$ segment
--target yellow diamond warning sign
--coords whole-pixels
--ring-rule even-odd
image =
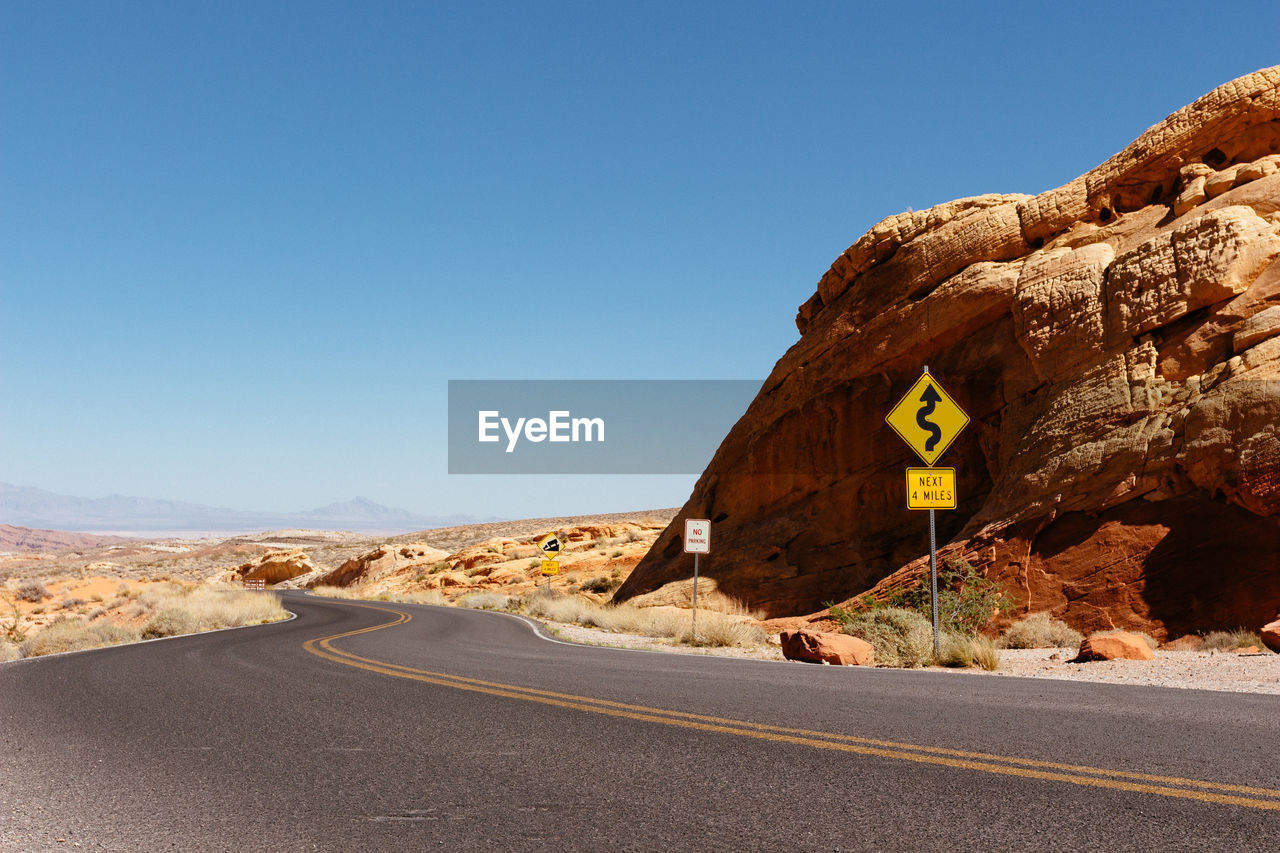
[[[969,422],[968,416],[946,393],[932,376],[925,372],[884,419],[921,458],[928,465],[932,466]]]
[[[914,510],[937,509],[955,509],[957,505],[955,468],[906,468],[906,489],[908,509]]]

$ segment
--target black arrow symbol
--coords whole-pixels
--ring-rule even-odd
[[[942,399],[933,385],[929,383],[919,400],[924,404],[917,413],[916,419],[917,423],[921,428],[930,433],[930,437],[925,442],[925,452],[931,452],[942,436],[942,429],[937,425],[925,419],[935,411],[936,406]]]

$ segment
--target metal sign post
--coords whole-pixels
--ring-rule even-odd
[[[907,469],[907,509],[929,509],[931,610],[935,659],[940,653],[940,637],[935,509],[956,509],[956,477],[954,469],[934,468],[937,461],[967,424],[970,419],[934,379],[925,364],[921,376],[886,416],[886,421],[929,467]]]
[[[702,553],[710,554],[710,519],[686,519],[684,539],[684,553],[694,553],[693,591],[692,598],[692,633],[693,643],[697,642],[696,620],[697,606],[697,590],[699,570],[699,558]]]

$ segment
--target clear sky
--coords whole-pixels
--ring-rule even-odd
[[[10,2],[0,2],[0,480],[95,498],[114,492],[264,510],[301,510],[357,495],[419,512],[514,516],[622,510],[683,503],[694,477],[448,477],[444,413],[447,379],[763,378],[796,336],[793,314],[837,255],[879,218],[980,192],[1043,192],[1095,166],[1167,114],[1227,80],[1280,61],[1280,3],[774,3]]]

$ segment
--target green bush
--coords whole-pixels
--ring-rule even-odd
[[[933,637],[931,621],[914,610],[897,607],[887,607],[849,615],[843,626],[844,633],[862,638],[874,646],[876,663],[883,666],[900,667],[915,667],[928,664],[933,659]]]
[[[998,640],[997,647],[1009,649],[1062,648],[1077,648],[1083,639],[1082,635],[1064,622],[1052,617],[1046,612],[1038,612],[1030,614],[1009,626]]]
[[[978,633],[996,616],[1010,611],[1014,604],[1003,594],[998,584],[984,577],[966,561],[951,560],[938,573],[939,627],[972,635]],[[924,576],[911,587],[895,594],[888,600],[888,606],[912,610],[931,618],[931,585],[928,577]]]

